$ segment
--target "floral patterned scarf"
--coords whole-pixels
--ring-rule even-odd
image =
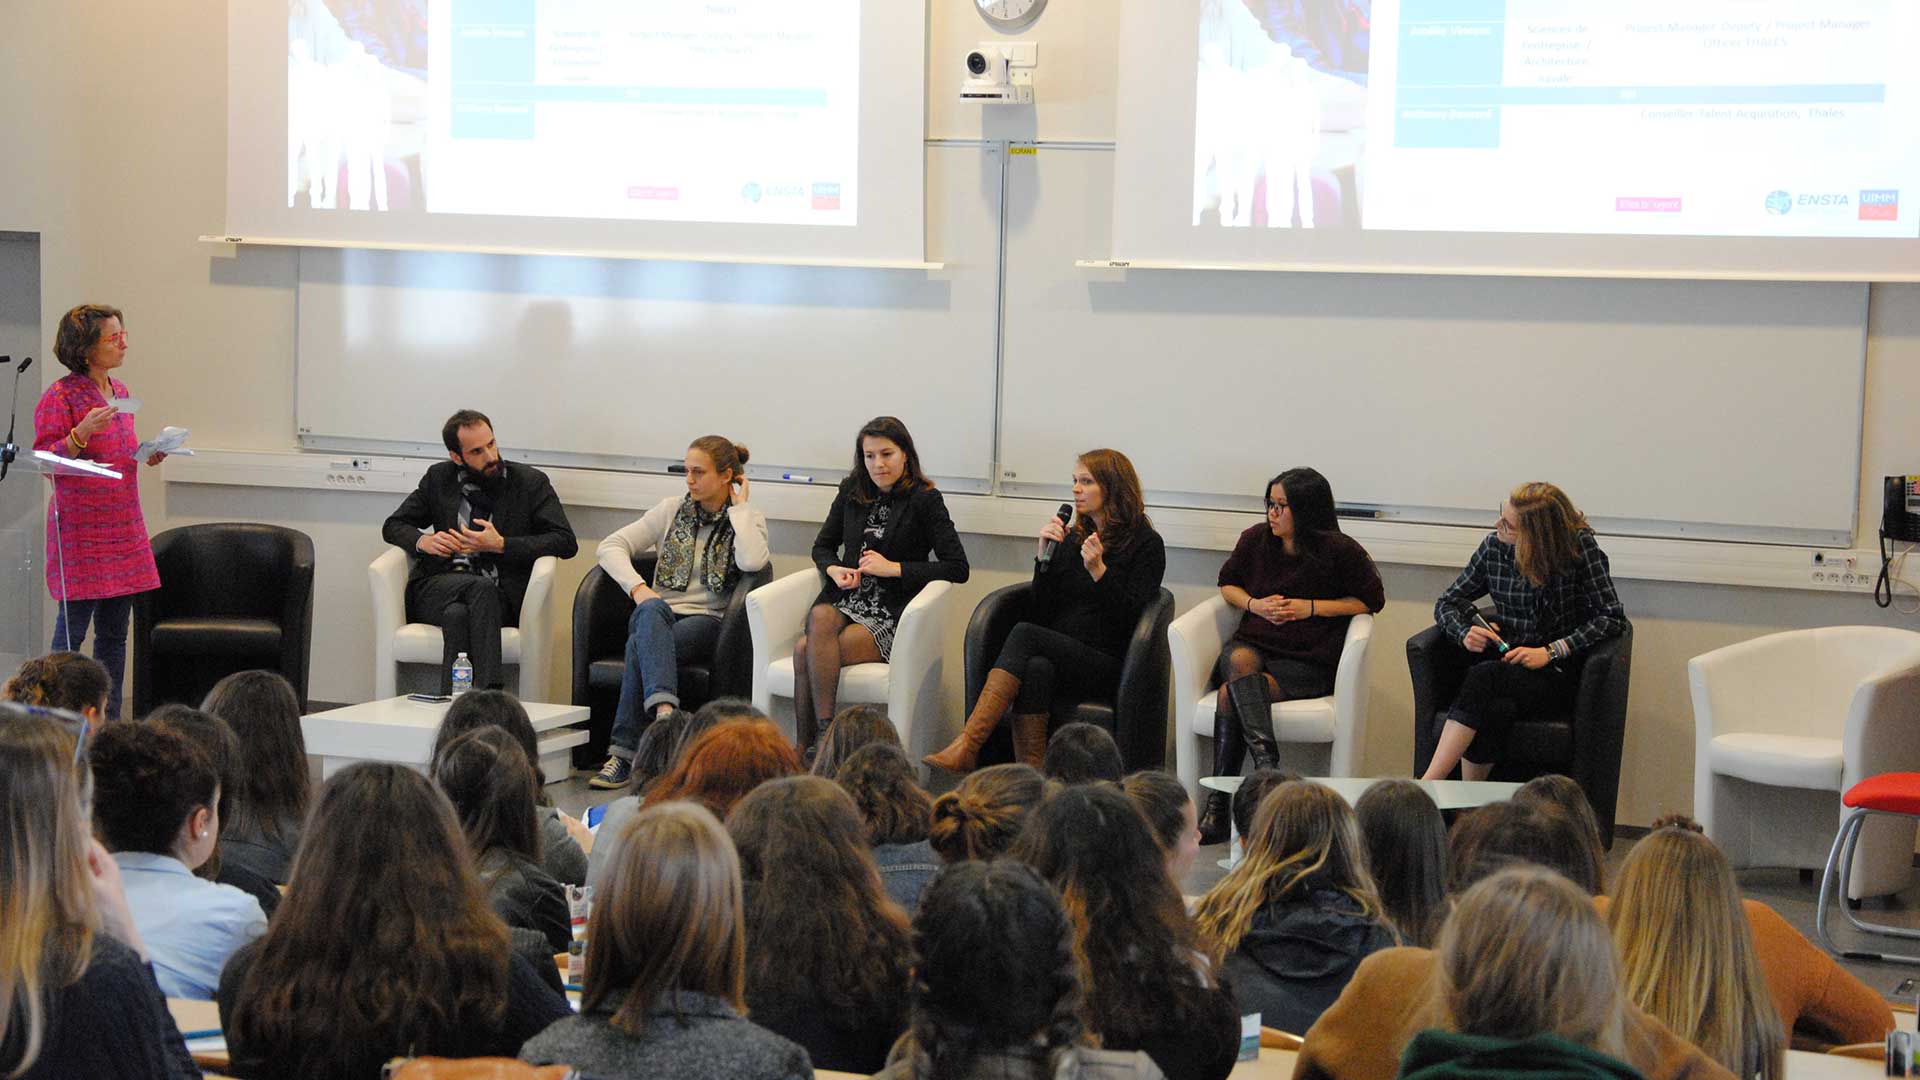
[[[659,589],[685,591],[692,583],[695,561],[694,548],[699,529],[710,528],[704,548],[703,582],[709,592],[717,596],[725,596],[735,575],[734,532],[726,506],[710,514],[690,495],[684,498],[660,543],[654,586]]]

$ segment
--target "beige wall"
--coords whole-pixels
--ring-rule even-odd
[[[212,0],[139,5],[93,0],[13,0],[0,10],[0,148],[0,229],[40,233],[41,326],[83,299],[106,299],[125,307],[135,348],[126,374],[157,422],[188,425],[202,447],[285,450],[293,447],[294,254],[253,249],[223,258],[193,239],[224,224],[226,4]],[[1919,627],[1917,618],[1880,612],[1862,597],[1775,590],[1623,581],[1620,590],[1637,627],[1636,666],[1620,820],[1635,825],[1691,803],[1692,729],[1683,666],[1690,655],[1770,630],[1849,622]],[[393,498],[332,492],[167,484],[150,471],[143,487],[151,528],[230,518],[272,521],[307,530],[319,552],[313,691],[321,699],[357,699],[371,691],[369,621],[364,566],[380,550],[377,529]],[[1114,49],[1111,0],[1056,0],[1028,37],[1041,43],[1040,107],[985,115],[954,100],[965,47],[992,37],[964,0],[933,0],[929,135],[936,138],[1112,139]],[[1862,468],[1862,521],[1872,528],[1881,473],[1920,470],[1920,286],[1880,286],[1872,294]],[[1410,767],[1409,697],[1401,642],[1429,621],[1431,599],[1449,577],[1442,569],[1385,566],[1390,603],[1376,631],[1367,768],[1385,774]],[[953,607],[953,670],[958,667],[958,632],[977,597],[1025,572],[1028,541],[968,536],[977,571]],[[1175,551],[1168,578],[1184,607],[1207,594],[1220,553]],[[811,531],[796,523],[775,524],[778,570],[801,567]],[[585,549],[626,519],[622,512],[583,509],[574,515]],[[566,599],[591,563],[585,556],[566,565],[559,593]],[[1725,463],[1728,483],[1767,483],[1732,460]],[[564,640],[553,677],[564,680]]]

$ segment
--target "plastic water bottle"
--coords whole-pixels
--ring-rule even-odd
[[[460,652],[452,665],[451,684],[452,695],[457,697],[471,690],[473,682],[473,667],[466,653]]]

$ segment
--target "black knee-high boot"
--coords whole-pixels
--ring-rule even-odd
[[[1222,710],[1216,707],[1214,722],[1213,762],[1211,776],[1239,776],[1244,761],[1246,748],[1238,716],[1232,709]],[[1202,844],[1217,844],[1227,839],[1231,828],[1231,796],[1226,792],[1210,790],[1198,826]]]
[[[1227,686],[1229,697],[1240,724],[1241,731],[1255,768],[1260,769],[1277,767],[1278,750],[1272,727],[1271,700],[1264,673],[1255,673],[1233,680]]]

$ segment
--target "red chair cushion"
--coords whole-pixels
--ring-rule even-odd
[[[1870,777],[1856,784],[1845,793],[1843,801],[1845,806],[1920,817],[1920,772],[1893,772]]]

